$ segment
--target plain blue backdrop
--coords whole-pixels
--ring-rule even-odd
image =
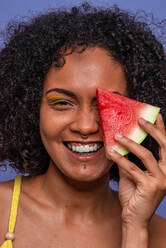
[[[78,5],[84,1],[78,0],[72,0],[74,1],[68,0],[27,0],[29,1],[21,0],[13,0],[15,1],[7,0],[0,0],[0,30],[4,29],[8,22],[15,18],[15,19],[19,20],[19,18],[23,16],[25,17],[46,10],[49,8],[70,7],[76,5]],[[136,13],[137,10],[143,10],[148,13],[153,13],[154,17],[159,21],[166,18],[166,0],[141,0],[137,1],[129,0],[99,0],[93,1],[95,0],[90,0],[89,3],[95,6],[99,6],[110,7],[114,4],[117,4],[120,8],[131,11],[131,12]],[[7,170],[3,168],[0,168],[0,181],[4,181],[9,180],[15,177],[16,173],[8,166]],[[156,212],[158,214],[166,218],[166,197],[160,205]],[[117,189],[117,184],[110,184]],[[0,41],[0,45],[4,44],[2,38]]]

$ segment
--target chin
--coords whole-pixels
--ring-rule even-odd
[[[73,180],[79,182],[88,182],[88,183],[102,180],[106,178],[109,178],[110,177],[109,172],[110,167],[107,171],[100,172],[102,171],[97,170],[99,171],[94,171],[90,168],[91,169],[86,168],[82,167],[84,168],[81,168],[79,172],[77,170],[77,174],[76,172],[71,174],[72,173],[65,173],[65,177],[67,177],[71,180]]]
[[[104,165],[96,167],[96,165],[86,163],[82,163],[71,166],[67,166],[66,164],[60,165],[62,166],[57,166],[55,162],[52,161],[50,165],[51,165],[50,168],[54,169],[57,175],[62,176],[62,178],[65,178],[65,181],[74,181],[79,183],[87,182],[91,183],[89,182],[99,181],[104,178],[108,178],[110,177],[110,173],[109,173],[111,165],[109,160],[109,164],[107,163]],[[53,171],[50,173],[54,173]]]

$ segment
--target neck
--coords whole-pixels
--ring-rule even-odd
[[[109,187],[109,176],[108,174],[97,180],[92,182],[77,182],[71,179],[65,177],[55,166],[50,163],[48,170],[43,176],[42,185],[42,191],[50,204],[66,212],[66,214],[75,215],[79,215],[90,216],[108,211],[111,212],[110,205],[112,206],[115,201],[115,195],[113,191]]]

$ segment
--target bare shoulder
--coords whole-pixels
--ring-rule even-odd
[[[158,215],[154,215],[152,219],[149,231],[149,248],[165,248],[166,246],[166,219],[163,218]]]
[[[0,245],[4,240],[4,236],[7,231],[9,218],[10,210],[11,205],[12,197],[13,190],[14,180],[11,181],[3,182],[0,183],[0,221]]]

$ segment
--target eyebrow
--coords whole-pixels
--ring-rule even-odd
[[[76,99],[77,99],[76,95],[71,91],[65,89],[59,88],[52,88],[54,89],[49,89],[51,90],[46,91],[46,95],[51,92],[56,92],[67,95],[67,96],[72,97]],[[116,91],[112,91],[112,93],[114,93],[124,96],[126,95],[122,94],[121,93]],[[94,97],[94,100],[96,100],[96,97]]]
[[[76,98],[76,95],[71,91],[64,89],[58,88],[54,88],[49,90],[46,92],[46,95],[51,92],[56,92],[67,95],[67,96],[71,97]]]

